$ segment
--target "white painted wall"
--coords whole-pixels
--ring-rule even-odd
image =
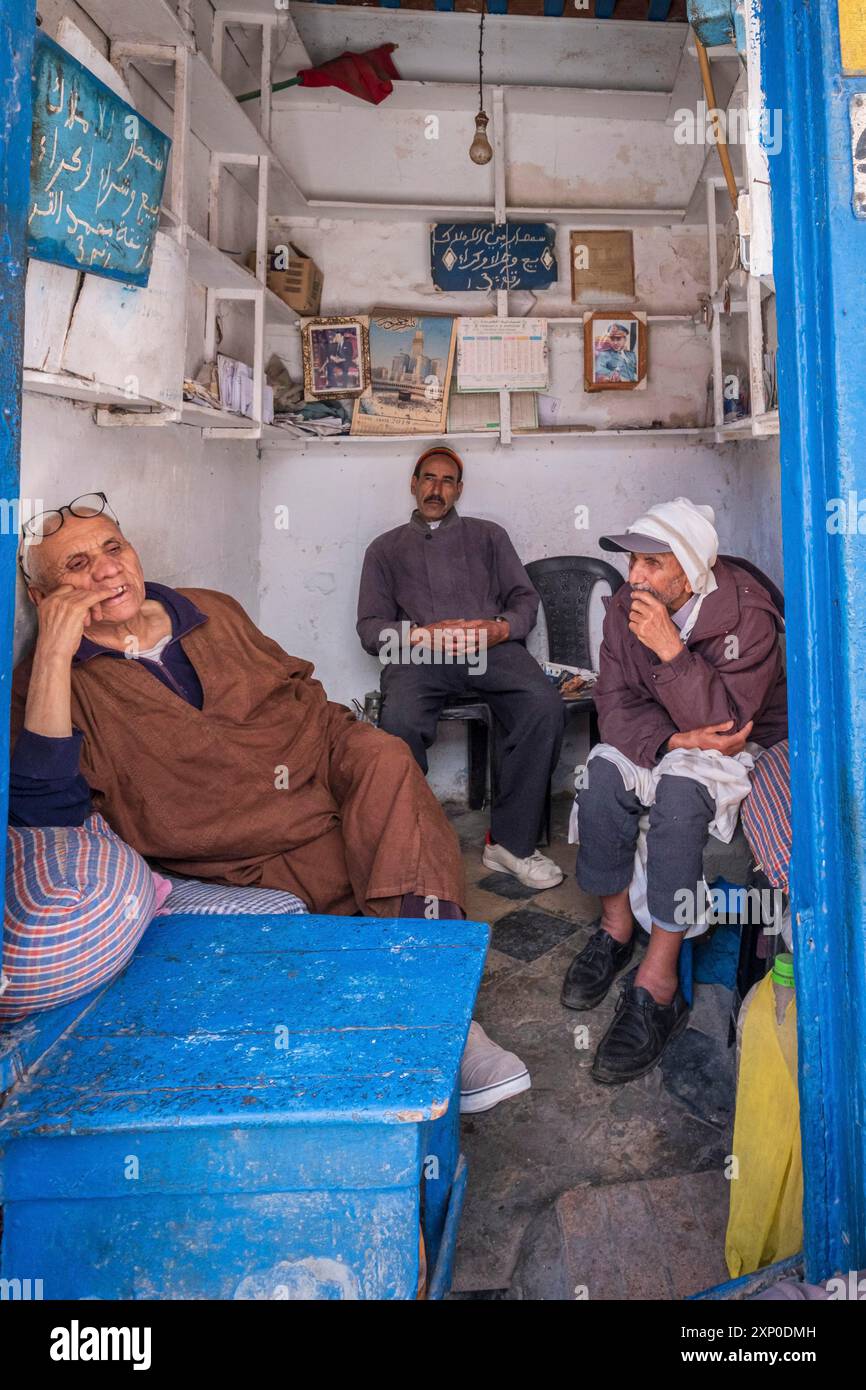
[[[257,618],[259,570],[259,465],[254,443],[203,441],[198,430],[180,425],[136,428],[98,427],[94,422],[92,408],[25,392],[22,431],[21,496],[30,509],[60,505],[87,491],[104,490],[126,531],[141,553],[147,578],[178,586],[199,585],[229,591]],[[102,54],[107,42],[81,8],[67,0],[47,0],[39,5],[48,33],[55,37],[62,17],[72,18]],[[227,233],[245,250],[255,232],[250,232],[251,203],[235,183],[225,199]],[[203,231],[207,184],[206,154],[201,146],[192,151],[192,220]],[[131,83],[135,102],[143,113],[170,132],[170,113],[151,88],[133,73]],[[20,583],[16,633],[16,660],[32,634],[34,615]],[[187,367],[195,372],[201,360],[200,339],[192,332]],[[191,307],[202,309],[203,291],[190,290]]]
[[[140,550],[148,576],[168,583],[212,585],[229,591],[288,649],[314,661],[331,697],[346,701],[377,685],[378,665],[362,651],[354,630],[357,587],[364,550],[374,537],[410,515],[408,480],[420,446],[388,441],[340,442],[267,452],[260,465],[250,444],[203,442],[196,431],[180,426],[138,430],[97,428],[88,409],[30,396],[23,412],[22,495],[53,505],[101,487]],[[778,468],[772,443],[714,447],[667,439],[620,440],[566,437],[517,441],[509,450],[482,436],[459,444],[468,469],[461,510],[505,524],[524,559],[571,552],[597,553],[597,536],[626,524],[652,502],[681,493],[716,506],[723,547],[748,553],[778,576]],[[447,198],[485,196],[485,174],[467,163],[462,118],[445,121],[446,137],[431,147],[419,144],[410,114],[355,106],[323,117],[311,106],[276,123],[276,139],[288,165],[312,180],[312,191]],[[510,197],[517,200],[665,205],[687,196],[695,152],[668,145],[661,128],[613,128],[599,141],[600,123],[551,125],[534,117],[511,125]],[[469,313],[493,311],[488,295],[442,296],[430,283],[427,230],[423,223],[321,221],[294,225],[290,235],[325,271],[324,312],[359,312],[380,305]],[[552,391],[563,399],[562,421],[606,427],[652,423],[703,424],[709,363],[708,340],[689,324],[652,328],[648,390],[588,396],[583,392],[581,333],[554,329]],[[693,313],[708,276],[702,228],[645,229],[635,233],[636,306],[658,314]],[[433,753],[431,782],[441,796],[460,795],[465,763],[461,730],[449,729]],[[560,286],[538,298],[537,313],[577,314],[569,299],[567,226],[559,232]],[[251,240],[250,210],[241,194],[227,202],[223,245],[244,250]],[[407,61],[413,29],[432,17],[352,10],[353,24],[401,25]],[[193,151],[192,223],[204,231],[206,162],[202,150]],[[250,50],[243,29],[234,32],[228,53],[234,90],[243,88]],[[310,6],[305,37],[332,49],[330,30],[320,40],[314,26],[339,26],[346,12]],[[677,66],[664,37],[645,88],[665,91]],[[169,118],[157,95],[139,82],[135,99],[158,124]],[[46,0],[50,27],[76,7],[61,0]],[[572,741],[559,769],[563,786],[578,753]],[[574,507],[589,507],[589,530],[574,531]],[[289,531],[274,528],[275,507],[290,508]],[[298,371],[298,337],[287,339],[286,355]],[[529,297],[515,295],[513,311],[528,311]],[[351,156],[335,179],[349,132]],[[463,17],[438,15],[439,31]],[[22,609],[18,646],[29,624]],[[512,59],[500,50],[504,76]],[[666,26],[647,26],[649,39]],[[454,76],[464,76],[454,53]]]
[[[288,650],[312,659],[331,697],[345,702],[378,685],[378,663],[363,652],[354,630],[358,581],[365,548],[378,534],[408,519],[411,508],[408,479],[423,444],[372,440],[331,442],[265,453],[262,478],[261,622]],[[507,527],[523,560],[568,553],[597,554],[598,535],[622,528],[654,502],[682,494],[716,507],[723,549],[740,550],[744,535],[758,547],[757,562],[772,552],[772,511],[764,507],[766,535],[762,533],[758,449],[708,445],[666,438],[620,439],[562,436],[541,440],[523,438],[504,448],[489,438],[454,441],[468,468],[461,511],[495,520]],[[427,228],[416,223],[330,222],[292,228],[291,235],[322,267],[325,278],[324,313],[353,313],[380,305],[468,313],[493,311],[487,295],[442,295],[430,286]],[[708,337],[690,324],[651,327],[647,391],[588,395],[583,389],[582,333],[565,328],[551,330],[552,391],[562,399],[562,421],[609,428],[663,421],[670,425],[704,424],[710,360]],[[651,313],[692,314],[707,283],[706,237],[702,228],[654,229],[635,231],[636,303]],[[431,756],[431,784],[444,798],[462,795],[466,783],[463,731],[446,727]],[[567,228],[562,228],[558,247],[562,269],[558,287],[538,297],[538,313],[573,315],[567,269]],[[578,754],[573,739],[560,764],[560,783],[565,785]],[[578,533],[573,527],[576,505],[589,507],[589,529]],[[275,508],[289,506],[290,530],[275,528]],[[513,307],[524,313],[529,296],[514,294]]]
[[[781,523],[781,477],[779,455],[779,441],[777,437],[745,441],[738,448],[739,463],[737,493],[733,505],[741,530],[742,540],[737,552],[753,560],[784,590]]]
[[[420,447],[398,442],[362,441],[266,455],[262,476],[261,625],[286,648],[313,661],[330,697],[345,702],[378,686],[378,663],[363,651],[354,630],[358,584],[365,547],[378,535],[408,519],[412,508],[408,482]],[[628,525],[651,504],[681,494],[715,506],[723,549],[738,549],[746,513],[740,502],[745,469],[738,446],[701,446],[641,438],[639,442],[567,437],[498,447],[491,439],[459,441],[467,472],[460,511],[494,520],[507,528],[522,560],[569,553],[599,554],[597,536]],[[447,729],[431,754],[431,782],[438,795],[457,798],[464,790],[465,759],[460,729]],[[589,530],[577,532],[574,527],[575,505],[589,508]],[[289,505],[289,530],[275,529],[275,508]],[[576,756],[565,754],[560,767],[563,784]]]
[[[482,293],[445,294],[433,287],[429,272],[429,229],[423,222],[321,220],[317,226],[286,224],[285,236],[315,259],[324,274],[323,314],[352,314],[383,306],[431,312],[486,315],[494,312],[493,295]],[[646,390],[589,394],[583,390],[583,326],[567,325],[550,328],[551,392],[563,401],[561,423],[583,423],[599,428],[616,428],[662,421],[670,427],[706,424],[706,390],[711,368],[709,336],[690,322],[651,325],[648,380]],[[699,295],[707,290],[708,270],[705,230],[695,227],[670,229],[656,227],[634,231],[635,299],[607,299],[610,306],[641,308],[650,314],[691,315],[697,312]],[[557,232],[558,283],[539,294],[532,312],[549,316],[581,316],[586,305],[573,305],[570,298],[569,226],[561,226]],[[519,291],[511,295],[512,313],[526,313],[532,305],[533,296]],[[295,375],[300,371],[297,336],[288,362]]]
[[[260,469],[253,449],[223,442],[202,442],[198,432],[183,426],[136,429],[96,427],[90,409],[59,400],[25,394],[22,431],[21,497],[47,508],[63,504],[86,492],[104,490],[126,533],[141,554],[146,578],[174,586],[191,585],[216,588],[233,594],[255,620],[258,608],[259,560],[258,546]],[[33,633],[33,612],[20,580],[15,652],[16,661]]]

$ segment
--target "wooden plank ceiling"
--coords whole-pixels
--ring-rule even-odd
[[[487,12],[491,14],[512,14],[526,16],[551,16],[565,18],[687,22],[686,0],[578,0],[586,8],[576,8],[576,0],[486,0]],[[480,13],[483,0],[339,0],[339,3],[366,8],[386,7],[428,11],[451,11],[465,13]],[[319,0],[319,3],[333,3],[333,0]]]

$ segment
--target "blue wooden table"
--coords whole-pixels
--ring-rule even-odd
[[[33,1070],[13,1087],[0,1114],[0,1198],[4,1205],[1,1277],[42,1280],[44,1298],[148,1299],[266,1297],[415,1298],[422,1225],[433,1296],[447,1288],[465,1170],[458,1161],[459,1065],[487,947],[488,927],[476,923],[320,917],[174,917],[155,920],[123,976],[94,997]]]

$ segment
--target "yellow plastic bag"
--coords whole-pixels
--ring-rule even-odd
[[[729,1219],[726,1236],[726,1261],[731,1277],[735,1278],[792,1255],[801,1248],[803,1183],[797,1076],[796,1006],[792,998],[781,1025],[777,1024],[772,975],[768,974],[756,989],[744,1024],[737,1093],[733,1148],[736,1166],[732,1165]]]

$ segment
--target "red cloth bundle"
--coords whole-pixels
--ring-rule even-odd
[[[399,74],[390,55],[398,45],[391,43],[386,43],[374,49],[360,53],[345,52],[317,67],[302,70],[298,73],[302,86],[312,88],[334,86],[350,94],[373,104],[378,104],[393,91],[391,79],[399,79]]]

